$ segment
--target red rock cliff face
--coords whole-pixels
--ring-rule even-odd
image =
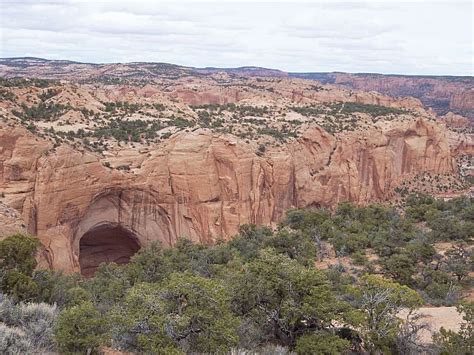
[[[474,79],[471,77],[455,77],[457,78],[443,77],[387,76],[376,74],[358,74],[336,73],[334,74],[327,74],[327,81],[330,77],[330,81],[343,86],[366,91],[375,91],[392,96],[410,96],[415,97],[421,100],[423,104],[433,109],[439,114],[446,114],[450,109],[474,120]]]
[[[450,103],[450,108],[454,110],[470,111],[474,111],[474,88],[472,88],[468,90],[463,90],[455,93],[452,97]]]
[[[125,173],[104,167],[95,155],[76,151],[65,145],[53,151],[50,146],[21,129],[2,128],[0,132],[0,189],[6,192],[4,201],[21,212],[29,231],[38,235],[46,249],[46,261],[51,267],[68,271],[78,271],[80,267],[80,239],[95,228],[125,228],[141,247],[159,239],[164,245],[171,245],[181,236],[203,243],[209,243],[220,237],[229,238],[237,233],[239,225],[246,223],[272,224],[280,220],[287,208],[296,207],[334,205],[341,201],[364,203],[390,198],[398,182],[420,171],[428,171],[441,174],[455,172],[453,162],[444,131],[435,123],[420,120],[383,126],[357,135],[349,133],[335,137],[318,127],[309,128],[302,137],[281,151],[269,152],[260,158],[249,146],[233,136],[217,135],[205,130],[179,134],[163,146],[156,148],[135,173]]]

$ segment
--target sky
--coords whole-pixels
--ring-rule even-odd
[[[197,67],[225,67],[258,66],[294,72],[324,72],[331,71],[437,75],[474,75],[474,23],[473,4],[472,0],[388,1],[380,0],[364,1],[340,0],[298,1],[208,1],[176,1],[138,0],[132,1],[110,0],[0,0],[0,57],[18,57],[31,56],[49,59],[65,59],[84,62],[104,63],[119,62],[164,62]]]

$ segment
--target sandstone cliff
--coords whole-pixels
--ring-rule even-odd
[[[450,101],[450,108],[454,110],[456,110],[472,112],[474,111],[474,88],[470,88],[465,90],[459,91],[453,94],[453,95]]]
[[[203,243],[212,243],[218,238],[231,238],[244,223],[275,225],[290,207],[334,206],[343,200],[361,204],[395,199],[422,186],[425,192],[457,193],[467,189],[461,176],[466,176],[471,166],[472,138],[464,117],[450,114],[440,119],[414,97],[395,98],[375,92],[365,92],[286,76],[255,77],[250,73],[241,77],[238,71],[199,73],[194,69],[155,63],[143,64],[89,65],[67,62],[52,66],[46,61],[25,65],[22,70],[12,71],[8,63],[0,64],[0,73],[23,76],[31,72],[53,78],[81,78],[81,82],[53,82],[34,79],[5,79],[0,91],[0,183],[0,202],[19,215],[0,215],[0,228],[13,219],[43,241],[42,265],[90,275],[102,261],[124,263],[141,247],[157,240],[169,247],[182,237]],[[430,175],[435,183],[427,183],[423,175]],[[0,234],[13,232],[4,228]]]
[[[26,226],[24,222],[21,218],[18,211],[8,206],[1,202],[0,203],[0,239],[4,237],[18,233],[26,233]]]
[[[79,270],[80,239],[95,228],[125,228],[141,247],[159,239],[164,245],[171,245],[181,236],[204,243],[210,243],[220,237],[229,238],[237,233],[239,225],[245,223],[272,224],[278,222],[289,207],[328,206],[347,200],[359,203],[388,199],[399,182],[421,171],[442,174],[454,173],[455,168],[444,130],[435,123],[420,119],[411,122],[376,125],[365,133],[332,135],[317,126],[310,126],[302,136],[279,150],[270,150],[261,156],[249,145],[232,135],[217,134],[205,129],[176,134],[167,142],[152,149],[139,168],[126,172],[105,167],[95,154],[75,150],[65,144],[53,149],[51,144],[35,137],[24,129],[0,126],[0,188],[4,193],[3,201],[21,213],[29,232],[38,235],[45,247],[47,263],[52,267],[69,271]]]
[[[473,96],[474,80],[472,76],[459,77],[394,75],[371,74],[327,73],[290,73],[291,76],[318,80],[323,83],[335,84],[349,88],[367,91],[375,91],[383,94],[397,97],[400,96],[409,96],[417,98],[426,106],[431,108],[440,115],[446,114],[450,110],[468,117],[472,120],[474,119],[474,101]]]

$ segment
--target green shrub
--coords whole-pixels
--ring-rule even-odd
[[[104,344],[105,340],[105,334],[107,330],[106,325],[106,317],[102,315],[96,310],[91,302],[84,302],[66,309],[61,312],[58,318],[54,333],[58,349],[63,352],[80,352],[84,353],[97,352],[100,346]]]
[[[188,273],[173,273],[160,284],[151,284],[143,283],[135,285],[127,294],[124,303],[116,307],[112,313],[113,317],[112,335],[114,344],[131,351],[158,353],[165,349],[168,353],[177,351],[207,353],[225,352],[237,344],[236,328],[239,320],[230,312],[230,297],[227,290],[221,282],[192,275]]]
[[[0,241],[0,283],[2,291],[13,296],[17,300],[33,300],[37,295],[39,290],[37,284],[31,277],[33,270],[37,264],[35,256],[38,247],[41,243],[36,238],[19,234],[17,234]]]
[[[39,239],[21,234],[17,234],[8,237],[0,241],[0,268],[6,270],[14,269],[20,272],[30,276],[37,264],[35,257],[37,249],[40,245]]]
[[[389,351],[395,344],[396,337],[399,331],[400,321],[398,317],[399,312],[403,309],[414,310],[420,307],[423,303],[421,298],[418,293],[408,287],[375,275],[365,275],[360,279],[360,284],[353,288],[353,291],[357,305],[364,313],[364,317],[362,322],[359,327],[361,333],[371,353],[384,352]]]
[[[13,269],[5,272],[2,278],[2,291],[3,291],[12,296],[15,300],[19,300],[23,301],[35,299],[39,291],[38,286],[31,277],[17,271],[18,270]]]
[[[16,112],[12,112],[17,116],[23,121],[27,122],[34,121],[44,121],[48,122],[57,120],[61,116],[66,113],[67,110],[71,109],[71,107],[66,105],[50,103],[48,104],[41,102],[37,105],[28,106],[24,104],[21,105],[22,109],[22,112],[14,111]]]
[[[344,313],[348,311],[349,305],[337,299],[331,288],[329,283],[323,272],[312,267],[306,267],[297,262],[283,255],[276,254],[272,249],[265,249],[260,252],[259,257],[244,265],[243,272],[233,277],[233,298],[234,308],[238,315],[251,315],[252,320],[267,330],[266,339],[275,341],[287,346],[294,346],[298,334],[307,329],[326,329],[332,321],[337,320],[341,321]]]
[[[317,332],[315,333],[309,333],[302,336],[297,339],[295,348],[295,352],[300,355],[314,354],[329,355],[338,355],[350,349],[351,343],[347,340],[331,334],[322,332]]]
[[[66,275],[59,271],[40,269],[42,270],[36,270],[33,274],[33,280],[38,286],[38,294],[35,299],[36,302],[44,302],[57,305],[61,308],[77,303],[76,292],[71,290],[78,288],[82,278],[78,274]]]

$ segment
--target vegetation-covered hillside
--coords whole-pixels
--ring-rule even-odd
[[[195,353],[225,353],[235,349],[246,349],[261,353],[333,354],[344,353],[419,353],[468,354],[473,352],[473,304],[468,302],[472,288],[474,199],[458,198],[449,201],[437,200],[425,195],[411,195],[403,211],[378,205],[359,208],[349,204],[342,204],[334,211],[322,209],[291,210],[277,229],[247,225],[230,241],[207,246],[193,244],[182,238],[174,248],[164,249],[157,243],[139,251],[128,265],[103,264],[92,278],[85,279],[78,275],[64,275],[56,271],[36,269],[35,253],[40,246],[36,238],[20,235],[10,236],[0,242],[1,287],[4,294],[0,300],[0,351],[18,353],[57,351],[63,353],[97,351],[105,346],[126,351],[164,354]],[[458,305],[466,320],[458,333],[442,330],[435,337],[433,346],[419,343],[417,332],[422,328],[410,312],[406,318],[397,318],[402,309],[413,311],[424,305]]]

